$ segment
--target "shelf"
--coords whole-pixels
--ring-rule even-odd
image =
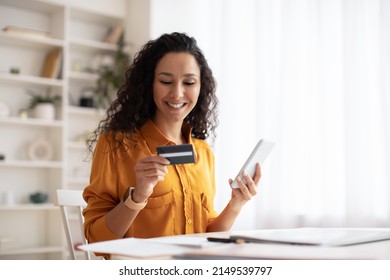
[[[0,251],[0,256],[20,255],[29,254],[35,254],[54,253],[60,253],[65,251],[66,249],[60,246],[47,246],[43,247],[27,248],[20,249],[8,250]]]
[[[63,127],[63,121],[57,120],[46,120],[30,118],[24,119],[16,117],[3,117],[1,118],[0,119],[0,123],[7,124],[19,125],[34,126],[44,127],[61,128]]]
[[[0,117],[0,153],[6,155],[6,160],[0,160],[0,176],[3,180],[1,192],[12,191],[17,199],[13,205],[0,205],[1,220],[0,233],[15,237],[15,243],[0,247],[0,259],[55,258],[67,258],[67,251],[59,210],[54,198],[48,199],[50,203],[34,204],[29,201],[29,195],[37,190],[47,190],[52,196],[55,188],[63,188],[81,190],[89,183],[90,162],[85,161],[89,155],[85,138],[95,129],[99,121],[105,116],[106,110],[94,108],[77,107],[82,97],[92,93],[87,90],[95,86],[99,76],[88,69],[95,69],[117,52],[118,45],[105,42],[109,33],[122,23],[126,28],[129,5],[128,0],[108,1],[97,1],[92,5],[88,0],[0,0],[0,56],[3,66],[0,70],[0,99],[9,106],[11,113],[5,117]],[[41,93],[48,92],[61,97],[61,104],[56,107],[56,120],[45,120],[33,118],[20,118],[18,112],[27,106],[30,97],[24,93],[28,90]],[[48,141],[53,149],[53,156],[47,161],[29,160],[29,143],[40,136]],[[60,49],[62,53],[59,79],[41,77],[42,69],[50,64],[48,54],[53,49]],[[3,31],[5,26],[16,27],[13,31]],[[19,74],[9,73],[13,69],[19,69]],[[23,234],[26,228],[28,228],[27,234]]]
[[[64,5],[53,3],[44,3],[47,2],[56,2],[54,1],[28,1],[22,0],[24,1],[8,0],[1,0],[1,3],[4,4],[11,6],[16,7],[23,9],[31,10],[39,12],[52,13],[54,13],[59,10],[64,8]]]
[[[88,185],[89,183],[89,178],[87,177],[71,177],[73,178],[68,178],[68,185]]]
[[[70,41],[70,45],[72,48],[88,50],[89,51],[93,50],[92,51],[96,50],[101,51],[115,52],[117,49],[117,45],[103,42],[99,41],[89,40],[85,39],[73,38]]]
[[[45,48],[49,49],[54,47],[58,47],[63,48],[64,46],[64,41],[62,40],[51,38],[40,37],[35,35],[24,34],[20,34],[2,31],[0,31],[0,42],[3,43],[11,44],[24,47],[35,48]]]
[[[6,211],[13,210],[11,211],[18,210],[24,211],[39,210],[58,210],[59,208],[54,203],[50,203],[34,204],[30,203],[28,204],[16,204],[8,206],[9,205],[0,205],[0,211]]]
[[[69,78],[71,79],[85,81],[89,81],[94,82],[98,79],[98,75],[94,73],[81,72],[77,72],[71,71],[69,74]]]
[[[6,167],[27,168],[41,168],[56,169],[63,168],[63,162],[61,161],[38,161],[18,160],[6,160],[4,161],[0,161],[0,167]]]
[[[68,141],[68,143],[67,147],[70,149],[84,150],[88,147],[87,146],[86,142],[82,141]]]
[[[71,9],[71,12],[70,17],[73,19],[77,19],[85,21],[100,23],[102,23],[106,25],[112,25],[120,21],[123,21],[123,16],[125,15],[114,15],[107,12],[109,11],[94,11],[86,10],[82,8],[78,8],[76,9]]]
[[[90,108],[75,106],[68,106],[68,113],[71,114],[89,116],[94,117],[98,116],[99,117],[104,116],[106,110],[94,108]]]
[[[63,87],[64,85],[64,81],[62,80],[56,79],[52,79],[35,76],[24,75],[20,74],[13,74],[2,72],[4,73],[0,73],[0,81],[16,85],[33,85],[44,86]]]

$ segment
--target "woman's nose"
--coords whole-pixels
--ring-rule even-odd
[[[181,98],[184,94],[184,89],[180,83],[176,83],[172,85],[170,92],[170,97],[176,99]]]

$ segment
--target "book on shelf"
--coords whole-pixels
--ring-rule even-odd
[[[20,35],[37,37],[44,38],[50,38],[52,37],[50,33],[50,32],[33,29],[23,27],[8,25],[3,28],[3,31],[7,33],[19,34]]]
[[[59,48],[55,48],[48,52],[45,58],[45,59],[41,72],[41,76],[47,78],[53,78],[53,79],[57,78],[61,75],[62,61],[62,50]]]
[[[119,23],[113,27],[110,28],[106,35],[104,39],[104,42],[112,44],[116,44],[119,40],[121,37],[124,31],[124,27],[123,23]]]

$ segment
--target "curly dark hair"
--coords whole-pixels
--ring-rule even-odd
[[[116,98],[107,109],[105,118],[101,120],[97,127],[88,141],[88,146],[91,153],[100,134],[108,133],[114,138],[118,147],[124,147],[124,138],[131,138],[132,133],[138,130],[146,121],[154,116],[156,109],[153,97],[153,91],[154,71],[158,63],[164,55],[171,52],[182,53],[182,52],[191,54],[196,60],[200,69],[201,83],[200,93],[198,99],[197,104],[184,120],[192,129],[192,136],[199,139],[207,139],[212,134],[215,138],[215,129],[218,124],[217,112],[218,100],[215,93],[217,85],[210,68],[201,49],[198,47],[197,42],[193,37],[189,37],[187,34],[174,32],[170,34],[164,34],[158,38],[147,42],[135,56],[132,64],[126,72],[126,78],[124,84],[119,88]]]

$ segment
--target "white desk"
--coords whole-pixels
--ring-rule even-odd
[[[375,259],[379,259],[390,260],[390,240],[372,242],[353,245],[332,247],[330,246],[320,246],[281,244],[268,243],[264,244],[254,243],[245,243],[241,244],[231,243],[218,243],[206,241],[208,236],[219,237],[227,237],[238,234],[245,235],[255,233],[272,232],[272,230],[258,230],[254,231],[224,232],[166,237],[147,239],[141,239],[131,238],[100,242],[90,244],[81,246],[80,249],[95,252],[110,254],[113,259],[135,258],[138,259],[154,259],[158,258],[169,259],[358,259],[362,260]],[[379,230],[390,233],[390,229],[374,229]]]
[[[303,259],[301,260],[312,259],[326,260],[328,259],[345,260],[349,259],[350,260],[357,259],[361,260],[378,259],[386,259],[390,260],[390,241],[379,241],[381,242],[376,242],[357,245],[353,245],[342,247],[303,246],[297,245],[263,244],[246,243],[244,244],[228,244],[224,246],[208,249],[196,250],[185,254],[180,258],[195,259],[280,259]]]

